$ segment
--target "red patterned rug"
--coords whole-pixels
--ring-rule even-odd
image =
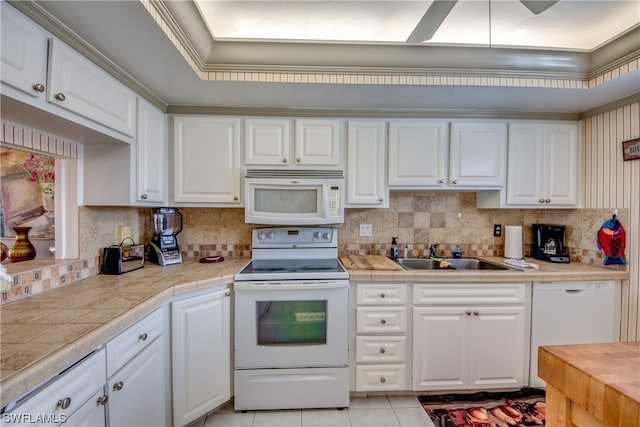
[[[436,427],[506,427],[539,426],[544,425],[546,409],[545,396],[544,390],[525,388],[514,392],[481,392],[470,394],[424,395],[418,396],[419,401]]]

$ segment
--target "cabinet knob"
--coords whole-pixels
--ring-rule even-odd
[[[386,379],[384,377],[380,377],[380,383],[386,383]]]
[[[386,320],[385,319],[381,319],[380,322],[382,325],[386,324]]]
[[[477,311],[475,311],[473,312],[474,316],[479,316],[480,313]]]
[[[545,199],[545,203],[550,203],[551,202],[550,199]]]
[[[58,93],[54,95],[55,99],[62,102],[63,101],[67,100],[66,99],[65,95],[62,93]]]
[[[66,398],[61,399],[57,402],[56,406],[61,409],[66,409],[70,407],[72,401],[70,397],[66,397]]]
[[[38,92],[43,92],[45,91],[45,87],[44,85],[40,83],[37,83],[32,86],[35,91]]]
[[[287,158],[283,158],[282,161],[284,163],[288,163],[288,159]]]
[[[379,350],[381,354],[385,354],[386,352],[387,351],[383,348],[379,348],[381,349]]]
[[[544,203],[544,199],[539,199],[538,203],[539,202],[540,203]]]
[[[472,312],[469,310],[468,310],[464,313],[468,316],[471,316]]]
[[[146,341],[148,337],[147,333],[143,333],[139,335],[138,339],[142,341]]]
[[[119,381],[113,385],[113,390],[116,391],[122,390],[122,389],[124,385],[122,381]]]
[[[379,198],[379,202],[382,203],[384,203],[384,198],[380,197],[382,198]]]
[[[297,163],[300,163],[301,162],[301,158],[299,157],[297,157],[296,160]]]
[[[146,194],[142,194],[141,197],[142,200],[146,200],[148,197],[148,195]]]
[[[227,297],[229,297],[231,294],[231,290],[227,289],[225,292],[224,296]]]
[[[238,196],[234,196],[233,199],[234,201],[238,201],[239,199],[239,197]]]
[[[107,404],[108,402],[108,396],[104,395],[100,397],[99,397],[96,402],[97,406],[103,406]]]
[[[386,294],[384,293],[380,293],[380,297],[383,298],[387,297],[386,296]]]
[[[443,184],[447,181],[443,178],[441,178],[439,181],[439,183]]]
[[[454,185],[458,184],[458,180],[453,180],[452,183]]]

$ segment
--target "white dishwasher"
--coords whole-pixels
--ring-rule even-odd
[[[617,281],[594,281],[592,282],[533,282],[531,338],[530,377],[529,386],[534,387],[545,387],[545,382],[537,376],[538,363],[538,347],[545,345],[609,342],[619,342],[620,318],[620,291]]]

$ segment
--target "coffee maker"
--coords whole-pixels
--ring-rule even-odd
[[[565,226],[561,225],[541,224],[532,224],[533,232],[533,257],[540,260],[559,263],[570,263],[569,255],[565,253],[564,237],[565,231]]]
[[[182,214],[175,208],[170,208],[165,207],[161,208],[153,208],[152,212],[154,225],[154,234],[150,243],[149,260],[160,265],[169,265],[182,263],[182,258],[180,250],[177,243],[177,236],[182,230]]]

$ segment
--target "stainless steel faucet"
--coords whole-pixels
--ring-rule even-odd
[[[439,244],[429,244],[430,257],[435,257],[437,256],[436,249],[438,245]]]

